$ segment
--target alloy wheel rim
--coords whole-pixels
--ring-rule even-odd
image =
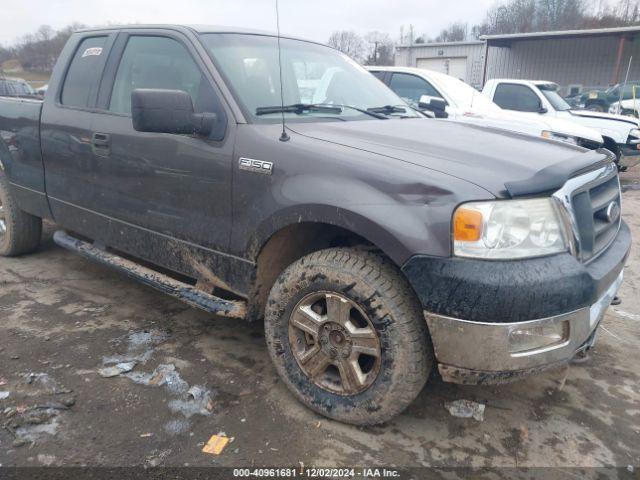
[[[355,395],[369,388],[378,376],[381,362],[381,347],[379,338],[371,321],[361,308],[354,302],[345,296],[332,292],[315,292],[304,297],[295,307],[289,319],[289,341],[296,361],[303,372],[315,385],[325,390],[342,395]]]

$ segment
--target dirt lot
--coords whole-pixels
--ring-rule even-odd
[[[38,253],[26,257],[0,260],[0,398],[0,426],[0,465],[38,465],[297,466],[301,463],[318,466],[621,466],[640,466],[640,252],[637,246],[632,250],[621,295],[624,303],[609,310],[589,361],[509,385],[494,387],[455,386],[432,380],[407,412],[388,424],[373,428],[356,428],[324,419],[299,405],[278,380],[265,350],[262,326],[207,315],[55,246],[51,240],[52,225]],[[625,174],[624,217],[640,239],[640,174]],[[453,418],[443,404],[456,399],[470,399],[487,405],[483,420]],[[219,457],[201,453],[203,442],[219,431],[234,439]],[[132,372],[105,379],[99,370],[117,362],[137,362]]]

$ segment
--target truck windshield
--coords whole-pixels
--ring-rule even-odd
[[[562,111],[570,110],[573,108],[557,93],[555,85],[536,85],[555,110]]]
[[[324,120],[331,118],[338,120],[371,120],[393,117],[415,117],[419,116],[401,99],[372,75],[346,56],[333,49],[310,42],[281,38],[282,83],[283,87],[281,96],[277,38],[273,36],[229,33],[201,34],[202,40],[235,97],[248,115],[256,122],[277,122],[283,111],[288,120]],[[300,106],[321,106],[324,108],[293,108]],[[282,110],[281,105],[288,107]]]

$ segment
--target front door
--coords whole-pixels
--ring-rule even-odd
[[[123,250],[188,275],[210,268],[202,266],[204,256],[227,250],[231,228],[231,184],[234,125],[221,101],[221,97],[189,43],[176,34],[157,32],[153,34],[129,32],[119,36],[100,94],[100,111],[94,115],[92,124],[93,156],[96,172],[100,179],[99,194],[94,205],[87,206],[110,221],[108,241]],[[218,116],[217,126],[209,137],[138,132],[133,129],[131,115],[131,92],[139,88],[184,90],[191,95],[196,112],[212,112]]]
[[[496,88],[493,101],[502,108],[513,112],[525,118],[542,115],[553,115],[554,113],[547,110],[543,109],[543,104],[541,99],[533,89],[526,85],[511,83],[499,83]]]

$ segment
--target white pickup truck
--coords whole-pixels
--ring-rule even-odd
[[[558,85],[549,81],[539,81],[512,79],[493,79],[486,82],[482,93],[505,110],[509,110],[526,118],[558,118],[572,121],[578,124],[596,129],[601,133],[606,148],[613,152],[616,156],[619,169],[623,170],[640,162],[640,126],[637,119],[626,116],[608,114],[585,110],[575,110],[557,93]]]
[[[617,101],[611,104],[609,108],[609,114],[617,114],[625,116],[630,116],[638,118],[640,117],[640,99],[625,99],[627,100]]]
[[[545,119],[525,119],[501,108],[472,87],[449,75],[425,69],[408,67],[382,67],[376,66],[366,68],[413,107],[431,111],[439,118],[446,118],[450,120],[522,133],[578,145],[592,149],[599,148],[603,143],[603,138],[596,130],[563,120],[551,118]]]

